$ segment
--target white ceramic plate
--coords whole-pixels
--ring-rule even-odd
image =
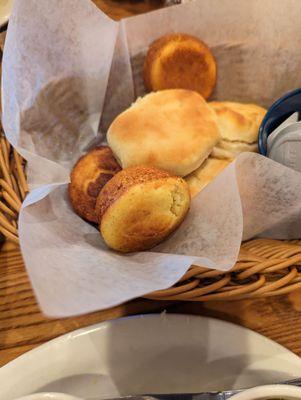
[[[11,400],[38,391],[62,392],[83,397],[112,397],[120,395],[146,393],[190,392],[227,389],[266,384],[300,376],[301,366],[301,359],[281,346],[254,332],[220,320],[195,316],[161,314],[128,318],[103,323],[73,332],[51,341],[27,353],[0,369],[0,400]]]
[[[0,0],[0,27],[7,23],[12,9],[13,1],[14,0]]]

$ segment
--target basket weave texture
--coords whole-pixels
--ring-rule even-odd
[[[263,239],[256,239],[242,244],[238,260],[233,269],[225,273],[218,271],[192,265],[178,283],[171,288],[155,292],[144,297],[149,299],[164,300],[198,301],[203,302],[213,300],[233,300],[286,294],[301,287],[301,247],[301,241],[283,241]],[[5,138],[2,131],[0,137],[0,231],[6,240],[19,243],[17,221],[22,202],[28,190],[24,169],[26,164],[23,159]]]

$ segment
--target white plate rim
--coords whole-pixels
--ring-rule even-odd
[[[27,358],[31,358],[37,353],[48,349],[55,345],[71,340],[75,339],[79,336],[85,335],[89,335],[89,333],[97,331],[101,329],[105,329],[111,325],[121,323],[128,320],[143,318],[159,318],[163,315],[169,319],[180,320],[184,318],[209,320],[214,320],[216,323],[233,327],[236,329],[241,329],[246,331],[250,334],[254,335],[262,341],[270,344],[272,342],[274,346],[278,348],[297,360],[301,361],[300,357],[292,351],[283,346],[277,342],[251,329],[235,323],[218,318],[199,315],[192,314],[170,313],[164,311],[160,313],[138,314],[105,321],[83,327],[59,336],[48,341],[28,351],[9,362],[0,368],[0,377],[2,370],[17,364],[19,360],[26,361]]]

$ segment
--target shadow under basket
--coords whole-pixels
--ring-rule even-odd
[[[157,291],[145,296],[145,298],[159,300],[177,300],[190,301],[233,300],[262,297],[266,297],[285,294],[301,288],[301,240],[289,241],[284,241],[265,239],[255,239],[242,244],[238,260],[232,270],[225,273],[218,271],[192,265],[179,282],[169,289]],[[3,133],[0,133],[0,232],[2,239],[19,244],[17,223],[19,210],[28,190],[24,169],[26,164],[23,159],[4,137]]]

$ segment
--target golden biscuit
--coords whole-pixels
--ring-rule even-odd
[[[146,88],[150,91],[156,91],[165,89],[178,88],[193,90],[199,92],[206,100],[211,94],[216,84],[217,72],[216,62],[212,53],[205,43],[197,38],[190,35],[179,33],[165,35],[152,43],[145,58],[143,75]]]
[[[190,203],[190,196],[188,186],[182,178],[173,176],[164,171],[148,167],[139,166],[125,169],[116,174],[104,187],[99,194],[96,205],[96,213],[99,217],[101,233],[107,245],[113,249],[124,253],[149,249],[161,242],[180,225],[189,209]]]
[[[194,197],[208,185],[215,177],[221,173],[223,169],[227,167],[232,160],[221,159],[217,159],[209,157],[198,169],[192,172],[192,173],[185,177],[185,181],[186,181],[189,187],[190,193],[192,198]]]
[[[234,158],[239,154],[246,151],[253,152],[258,152],[258,133],[260,125],[266,113],[265,109],[255,104],[247,104],[231,102],[211,102],[207,104],[217,113],[217,121],[221,136],[221,141],[213,148],[212,156],[218,158]]]
[[[185,176],[200,166],[212,151],[213,147],[219,142],[220,138],[216,113],[208,105],[201,95],[193,91],[181,89],[172,89],[151,93],[137,100],[133,105],[118,116],[111,125],[108,131],[107,140],[116,158],[123,168],[138,165],[146,165],[165,170],[174,175]]]
[[[73,209],[78,215],[87,220],[93,222],[98,222],[95,212],[95,205],[98,194],[104,185],[121,169],[113,155],[113,154],[109,147],[105,146],[100,146],[90,151],[78,160],[71,173],[71,181],[69,185],[69,196]]]

